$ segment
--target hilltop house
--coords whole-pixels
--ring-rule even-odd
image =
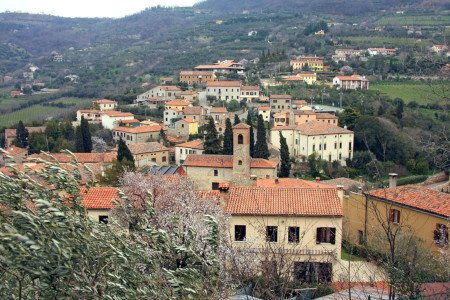
[[[302,83],[306,83],[307,85],[311,85],[317,82],[317,74],[315,73],[298,73],[298,74],[290,76],[285,76],[283,77],[283,81],[285,84]]]
[[[190,118],[200,123],[198,124],[201,125],[205,122],[204,121],[206,116],[206,112],[204,108],[200,106],[189,106],[183,109],[183,119]]]
[[[397,53],[397,49],[395,48],[368,48],[367,51],[370,56],[382,55],[383,56],[391,56],[396,54]]]
[[[190,102],[183,100],[174,100],[165,103],[164,118],[164,126],[168,126],[172,124],[177,120],[182,118],[183,116],[183,110],[188,107],[192,106]]]
[[[259,106],[258,109],[258,115],[262,115],[263,120],[267,122],[270,122],[271,113],[270,108],[270,106]]]
[[[275,178],[277,175],[277,163],[262,159],[255,159],[250,157],[250,147],[249,143],[250,139],[250,126],[243,123],[239,123],[233,127],[233,138],[234,144],[233,155],[201,155],[189,154],[184,162],[183,167],[187,176],[195,182],[198,190],[216,190],[228,187],[233,183],[241,185],[250,185],[254,179],[261,178]]]
[[[219,61],[216,63],[209,65],[200,65],[195,67],[195,70],[200,71],[208,71],[218,73],[232,73],[243,74],[245,70],[245,69],[244,65],[233,60],[222,60],[224,61]]]
[[[358,90],[356,89],[364,90],[368,90],[369,88],[369,81],[363,76],[358,75],[354,74],[356,75],[346,76],[337,76],[333,78],[333,85],[338,88],[347,90],[349,89]]]
[[[162,145],[158,142],[146,142],[144,143],[128,144],[128,147],[133,156],[135,162],[135,166],[138,167],[150,166],[154,165],[165,166],[169,165],[169,149]]]
[[[112,100],[104,99],[99,99],[101,100],[96,100],[92,102],[94,106],[95,107],[99,109],[101,111],[105,111],[116,110],[118,105],[116,101]]]
[[[101,115],[101,123],[103,127],[110,130],[117,126],[118,126],[121,121],[132,120],[134,120],[134,115],[131,113],[116,111],[104,111],[100,113]]]
[[[270,95],[269,98],[271,112],[275,113],[283,110],[290,109],[292,106],[292,96],[290,95]]]
[[[175,150],[175,161],[177,165],[183,164],[189,154],[199,154],[199,155],[203,154],[204,149],[203,146],[203,141],[199,139],[191,141],[190,141],[176,145]]]
[[[85,208],[89,217],[96,221],[101,223],[108,224],[110,211],[115,205],[115,201],[120,201],[119,192],[117,188],[113,187],[92,187],[88,188],[81,188],[82,201],[81,202]]]
[[[323,72],[325,69],[324,63],[324,59],[323,57],[311,56],[303,56],[291,61],[290,62],[290,66],[291,66],[293,70],[301,70],[319,72]]]
[[[167,101],[175,99],[180,95],[181,91],[179,87],[171,85],[164,85],[162,86],[157,86],[153,88],[148,91],[137,96],[136,103],[138,103],[154,98],[161,98]]]
[[[291,156],[299,157],[306,162],[306,158],[314,152],[322,159],[330,162],[335,161],[339,161],[342,165],[346,165],[346,158],[351,159],[353,155],[354,135],[352,131],[326,122],[317,120],[297,125],[272,127],[270,134],[271,142],[274,147],[280,149],[279,133],[281,132],[287,143],[289,150]]]
[[[259,86],[242,86],[240,90],[241,90],[241,95],[240,100],[248,102],[255,102],[258,100],[259,100],[261,93]]]
[[[199,85],[200,84],[204,84],[207,82],[216,80],[216,77],[213,71],[192,71],[186,70],[188,71],[180,71],[179,76],[179,80],[180,82],[184,82],[191,86],[195,84]]]
[[[5,148],[7,148],[11,146],[13,141],[16,139],[17,130],[15,129],[5,129],[4,133],[5,143]],[[27,128],[29,134],[36,133],[41,133],[45,131],[46,127],[45,126],[42,126],[38,127],[26,127],[26,130]]]
[[[198,134],[198,121],[195,120],[191,118],[183,118],[171,124],[168,128],[168,134],[172,136],[187,138],[190,136],[188,135],[193,135]]]
[[[239,101],[241,94],[241,81],[211,81],[207,82],[206,89],[206,95],[210,97],[214,97],[220,101],[225,101],[229,102],[231,100],[235,100]]]
[[[131,144],[142,143],[150,141],[156,141],[159,137],[160,132],[162,127],[158,125],[154,126],[146,125],[147,126],[131,127],[117,127],[113,128],[113,138],[116,142],[122,139],[127,145]]]

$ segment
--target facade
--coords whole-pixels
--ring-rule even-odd
[[[89,109],[85,109],[87,110],[78,110],[77,113],[77,123],[80,124],[81,120],[82,117],[88,121],[90,123],[101,123],[101,116],[102,112],[99,110]]]
[[[319,113],[312,110],[297,110],[293,112],[294,118],[293,117],[294,123],[289,125],[298,125],[313,121],[318,121],[326,123],[335,125],[336,127],[338,124],[338,117],[332,114],[328,113]]]
[[[173,123],[182,118],[183,114],[182,110],[181,110],[177,108],[173,108],[169,109],[165,109],[164,112],[164,125],[167,126],[171,126]]]
[[[198,134],[198,121],[195,120],[191,118],[184,118],[175,122],[169,126],[168,130],[168,134],[172,136],[188,138],[190,136],[188,135],[193,135]]]
[[[191,141],[184,143],[183,143],[176,145],[175,150],[175,161],[177,165],[179,165],[183,164],[186,159],[187,156],[191,154],[195,154],[202,155],[204,150],[203,145],[203,141],[199,139]]]
[[[270,106],[259,106],[258,109],[258,115],[262,115],[263,120],[267,122],[270,122],[271,113],[270,108]]]
[[[234,144],[233,155],[188,155],[183,165],[186,175],[196,183],[199,190],[216,190],[223,187],[228,187],[232,184],[249,185],[258,178],[275,178],[277,175],[277,164],[268,160],[262,159],[254,159],[250,157],[250,126],[243,123],[239,123],[233,127],[233,138]]]
[[[414,185],[396,186],[396,174],[390,174],[391,178],[390,188],[374,190],[363,193],[350,193],[348,197],[344,198],[344,237],[350,242],[356,245],[361,245],[365,243],[379,243],[380,238],[386,239],[386,235],[382,231],[382,226],[390,226],[395,230],[400,227],[402,234],[411,234],[425,242],[424,246],[437,252],[450,254],[448,246],[450,219],[450,194],[436,191],[420,185]]]
[[[296,188],[274,187],[234,187],[230,188],[225,211],[231,215],[229,232],[233,248],[238,251],[243,252],[263,266],[262,270],[263,276],[268,275],[272,272],[287,274],[304,283],[330,282],[339,279],[333,272],[334,266],[340,261],[341,251],[342,219],[342,205],[336,190],[331,188]]]
[[[365,50],[352,49],[346,48],[348,49],[336,49],[335,52],[336,55],[342,55],[352,57],[358,57],[362,55],[365,51]]]
[[[185,90],[187,91],[182,91],[180,94],[180,98],[187,101],[192,102],[197,101],[199,95],[197,91],[191,90]]]
[[[339,161],[342,165],[346,165],[346,158],[351,159],[353,155],[354,136],[353,132],[345,128],[338,127],[338,126],[316,120],[295,126],[282,126],[272,128],[270,136],[273,146],[280,149],[279,132],[281,132],[287,143],[289,149],[289,153],[293,156],[302,158],[305,161],[308,156],[315,153],[322,159],[330,162],[335,161]]]
[[[270,95],[269,99],[270,103],[271,112],[279,112],[283,110],[290,109],[292,106],[292,96],[290,95]]]
[[[207,96],[214,97],[220,101],[228,101],[235,100],[239,101],[241,94],[241,81],[213,81],[207,83],[206,88],[206,92]]]
[[[112,130],[113,132],[113,138],[116,142],[122,139],[127,145],[139,143],[144,143],[150,141],[154,141],[159,138],[159,134],[162,128],[160,125],[154,126],[150,126],[146,126],[132,127],[116,127]]]
[[[189,118],[199,122],[199,125],[203,124],[205,120],[206,114],[206,112],[204,108],[200,106],[189,106],[191,107],[186,107],[183,111],[183,117],[184,119]]]
[[[179,77],[179,81],[187,83],[190,86],[197,84],[197,85],[204,84],[207,82],[216,80],[216,77],[213,71],[192,71],[186,70],[188,71],[180,71]]]
[[[306,83],[307,85],[311,85],[317,82],[317,74],[315,73],[298,73],[298,74],[291,76],[287,76],[283,77],[283,82],[287,84],[300,83]]]
[[[104,111],[102,112],[101,113],[101,123],[103,127],[110,130],[118,126],[121,121],[132,120],[134,120],[134,115],[131,113],[122,112],[116,111]]]
[[[159,107],[163,107],[167,101],[164,99],[160,97],[157,97],[153,98],[149,98],[143,101],[138,102],[137,104],[141,106],[147,105],[150,109],[158,109]]]
[[[179,96],[182,91],[179,87],[170,85],[165,85],[161,86],[157,86],[144,93],[137,96],[136,103],[138,103],[148,100],[146,99],[157,98],[162,98],[167,101],[175,99]]]
[[[369,88],[369,82],[365,77],[365,76],[356,75],[353,75],[349,76],[337,76],[333,78],[333,85],[336,87],[347,90],[351,89],[354,90],[368,90]]]
[[[228,116],[228,112],[226,108],[224,107],[212,107],[210,111],[210,115],[213,119],[216,122],[220,122],[221,120],[225,120]]]
[[[250,102],[255,102],[259,100],[261,93],[259,86],[242,86],[241,89],[241,95],[240,100]]]
[[[191,106],[192,106],[190,102],[185,100],[181,100],[179,99],[177,100],[169,101],[165,103],[164,107],[166,108],[164,109],[171,109],[175,108],[179,110],[184,110],[186,107]]]
[[[209,65],[200,65],[195,67],[195,70],[200,71],[208,71],[216,73],[226,73],[224,74],[232,73],[243,74],[245,70],[245,69],[244,65],[240,63],[233,60],[222,60],[224,61],[219,61],[216,63]]]
[[[162,145],[158,142],[147,142],[145,143],[128,144],[128,147],[132,154],[135,162],[135,166],[139,168],[139,167],[150,166],[154,165],[165,166],[169,165],[169,149]]]
[[[104,99],[99,99],[101,100],[97,100],[93,101],[93,105],[99,107],[97,108],[101,111],[105,111],[116,110],[118,106],[117,102],[112,100]]]
[[[293,60],[290,61],[290,66],[291,66],[293,70],[304,70],[306,69],[310,71],[319,72],[323,72],[324,70],[324,59],[323,57],[311,56],[305,56],[297,59]]]

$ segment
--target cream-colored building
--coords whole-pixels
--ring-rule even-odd
[[[133,156],[135,162],[135,166],[139,168],[140,167],[157,165],[161,166],[165,166],[169,165],[169,149],[162,145],[158,142],[147,142],[145,143],[128,144],[128,147]]]
[[[157,98],[162,98],[167,101],[172,100],[173,100],[179,97],[180,93],[182,92],[180,88],[176,86],[170,85],[160,85],[162,86],[157,86],[153,88],[148,91],[137,96],[136,103],[138,103],[148,100],[146,99]]]
[[[128,145],[130,144],[143,143],[151,141],[156,141],[159,137],[160,132],[162,127],[158,125],[157,126],[145,125],[147,126],[131,127],[117,127],[113,129],[113,138],[116,142],[122,139]]]
[[[171,124],[168,128],[168,134],[172,136],[188,138],[190,136],[188,135],[193,135],[198,134],[198,129],[199,125],[198,121],[195,120],[191,118],[183,118]]]
[[[277,175],[277,163],[268,160],[251,158],[250,155],[250,126],[243,123],[239,123],[233,127],[233,140],[234,150],[233,155],[188,155],[183,165],[186,175],[195,182],[198,190],[215,190],[235,184],[242,185],[251,185],[253,181],[259,178],[275,178]]]
[[[333,78],[333,85],[341,89],[350,90],[348,89],[355,90],[368,90],[369,88],[369,80],[364,76],[357,75],[355,74],[356,75],[346,76],[337,76]]]
[[[187,156],[191,154],[199,154],[199,155],[203,154],[204,149],[203,146],[203,141],[199,139],[191,141],[190,141],[176,145],[175,148],[175,161],[177,165],[179,165],[183,164],[186,159]]]
[[[212,97],[220,101],[225,101],[230,102],[228,101],[235,100],[240,101],[241,93],[241,85],[242,85],[240,81],[212,81],[207,83],[206,88],[206,95]]]
[[[103,127],[111,130],[115,127],[119,126],[120,121],[133,120],[134,120],[134,115],[131,113],[116,111],[104,111],[102,112],[101,113],[101,122]]]
[[[98,107],[99,110],[102,111],[116,110],[118,106],[118,104],[116,101],[107,99],[100,99],[93,101],[93,103],[94,107]]]
[[[98,124],[101,123],[101,117],[102,113],[100,110],[88,109],[77,110],[77,119],[76,124],[80,124],[81,122],[81,118],[83,118],[89,122],[90,123]]]
[[[240,100],[250,102],[255,102],[258,100],[259,100],[261,94],[260,87],[258,86],[242,86],[240,90],[241,90],[241,95]]]
[[[267,122],[270,122],[271,113],[270,108],[270,106],[259,106],[258,109],[258,115],[262,115],[263,120]]]
[[[307,283],[327,282],[338,280],[337,276],[333,273],[334,266],[338,265],[341,255],[342,219],[342,204],[336,189],[330,188],[296,188],[274,187],[231,187],[227,198],[225,211],[231,215],[229,233],[233,247],[238,251],[242,252],[258,266],[262,266],[262,275],[269,275],[264,273],[272,271],[289,275],[298,280]],[[269,267],[268,271],[265,267]]]
[[[290,61],[290,66],[291,66],[293,70],[302,70],[307,69],[308,71],[312,71],[321,72],[325,70],[324,62],[324,58],[323,57],[311,56],[304,56],[297,59],[293,60]]]
[[[271,112],[275,113],[283,110],[290,109],[292,106],[292,96],[290,95],[270,95],[269,97]]]
[[[303,83],[303,82],[309,85],[316,83],[317,79],[317,74],[315,73],[298,73],[298,74],[291,76],[287,76],[283,77],[283,82],[287,84],[298,83]]]
[[[352,131],[329,123],[317,121],[308,122],[300,125],[282,126],[272,128],[270,135],[272,145],[277,148],[280,149],[279,133],[281,132],[287,143],[289,150],[290,156],[298,157],[305,161],[309,155],[316,153],[322,159],[330,162],[335,161],[339,161],[342,165],[346,165],[346,159],[350,159],[353,157],[354,135]]]
[[[88,216],[99,223],[103,223],[108,224],[110,216],[110,211],[114,206],[116,201],[121,201],[118,193],[118,189],[113,187],[94,187],[86,188],[82,187],[80,192],[81,192],[82,199],[81,203],[85,208]]]
[[[179,72],[179,80],[180,82],[184,82],[191,86],[195,84],[203,84],[207,82],[216,80],[216,77],[213,71],[200,71],[184,70]]]

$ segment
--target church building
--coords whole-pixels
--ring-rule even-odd
[[[244,123],[239,123],[233,127],[233,155],[188,155],[183,165],[186,175],[196,183],[198,190],[216,190],[224,188],[227,189],[230,185],[247,186],[252,185],[254,180],[268,178],[277,178],[277,163],[264,159],[250,157],[250,126]]]

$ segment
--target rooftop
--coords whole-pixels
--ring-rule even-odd
[[[180,73],[181,76],[186,76],[193,75],[198,76],[202,75],[207,76],[211,76],[215,73],[211,71],[206,71],[188,70],[184,70],[180,71]]]
[[[242,86],[241,89],[241,91],[255,91],[255,90],[259,91],[260,89],[260,87],[258,86]]]
[[[165,103],[165,106],[188,106],[192,104],[189,101],[177,99],[175,100],[169,101]]]
[[[257,187],[231,187],[229,193],[229,199],[226,208],[226,212],[235,215],[267,215],[300,216],[342,216],[343,214],[340,199],[334,189],[308,188],[291,188]]]
[[[154,152],[166,151],[170,150],[166,147],[157,142],[148,142],[144,143],[140,143],[127,145],[132,154],[135,155],[140,154]]]
[[[113,131],[118,131],[128,133],[140,133],[153,132],[160,131],[162,127],[158,125],[145,125],[147,126],[129,127],[123,127],[121,126],[113,128]]]
[[[211,109],[211,113],[228,113],[227,109],[224,107],[212,107]]]
[[[159,86],[155,87],[165,91],[180,91],[182,90],[178,87],[173,85],[165,85],[163,86]]]
[[[271,95],[268,97],[271,99],[292,99],[292,96],[287,94],[283,95],[275,94]]]
[[[207,83],[207,87],[241,87],[241,82],[239,81],[208,81]]]
[[[94,103],[101,104],[113,104],[117,103],[116,101],[107,99],[101,99],[93,101]]]
[[[316,113],[316,118],[319,119],[338,119],[338,117],[332,114],[328,113],[318,113],[320,112]]]
[[[186,115],[199,115],[203,114],[204,110],[203,107],[199,106],[193,106],[189,107],[189,106],[183,110],[183,114]]]
[[[364,76],[356,75],[353,75],[349,76],[335,76],[342,81],[368,81]]]
[[[107,115],[111,117],[134,117],[134,115],[132,113],[116,111],[103,111],[102,113],[103,115]]]
[[[435,191],[420,185],[405,185],[392,188],[372,190],[365,194],[376,198],[388,200],[397,204],[406,206],[448,218],[450,217],[450,194]]]
[[[276,179],[259,179],[255,182],[257,187],[266,187],[289,188],[328,188],[335,189],[336,187],[334,186],[315,181],[309,181],[301,179],[291,178],[280,178]]]
[[[7,153],[0,152],[0,156],[8,155],[11,156],[15,156],[19,154],[28,153],[28,151],[27,149],[13,146],[6,149],[4,149]]]
[[[353,132],[347,129],[331,124],[320,121],[312,121],[306,123],[300,124],[296,126],[278,126],[273,128],[272,130],[291,130],[293,129],[299,131],[299,134],[312,136],[313,135],[320,135],[343,134],[352,134]]]
[[[118,189],[113,187],[90,187],[89,189],[83,188],[81,190],[82,196],[83,194],[82,205],[87,209],[108,210],[113,208],[115,199],[116,201],[120,200],[118,193]]]
[[[34,132],[44,132],[46,128],[45,126],[42,126],[38,127],[26,127],[26,128],[30,134]],[[11,138],[16,136],[16,129],[5,129],[5,136],[9,138]]]
[[[187,148],[203,150],[203,141],[201,139],[197,139],[197,140],[190,141],[176,145],[176,147]]]

